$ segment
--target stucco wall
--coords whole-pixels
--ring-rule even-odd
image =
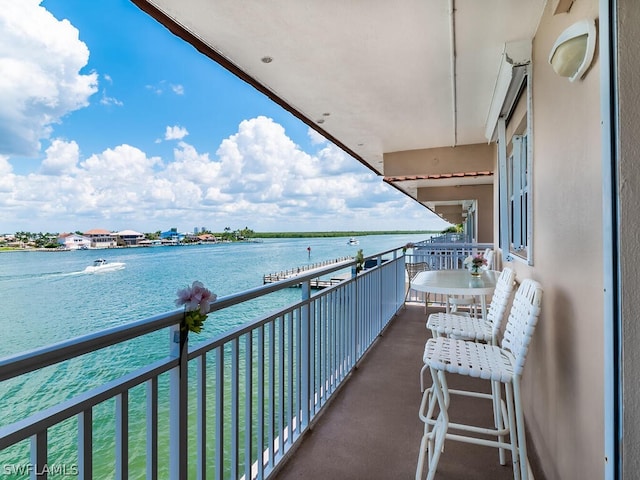
[[[418,189],[417,196],[417,200],[421,202],[431,202],[474,199],[477,200],[477,220],[478,224],[477,241],[481,243],[491,243],[493,240],[492,236],[494,223],[493,198],[494,185],[462,185],[460,186],[424,188]]]
[[[584,80],[572,83],[556,75],[548,63],[549,52],[556,38],[566,27],[582,19],[597,19],[598,0],[576,0],[569,13],[552,15],[553,2],[549,2],[533,43],[533,120],[532,125],[533,155],[533,267],[516,261],[511,264],[520,278],[531,277],[541,282],[544,291],[542,314],[532,343],[523,378],[524,404],[532,457],[537,455],[541,468],[537,475],[550,480],[602,480],[604,470],[603,370],[604,352],[603,344],[602,215],[600,104],[599,64],[597,55]]]
[[[622,368],[624,395],[622,457],[623,455],[623,479],[636,479],[640,473],[640,381],[638,377],[640,370],[640,306],[638,290],[640,283],[640,272],[635,266],[640,255],[640,226],[638,208],[640,196],[640,97],[638,93],[638,79],[640,72],[640,51],[638,47],[640,40],[640,2],[636,0],[618,0],[618,46],[619,68],[618,74],[619,112],[619,201],[621,270]]]

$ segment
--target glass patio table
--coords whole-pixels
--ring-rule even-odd
[[[473,277],[467,269],[458,269],[456,270],[431,270],[418,273],[410,283],[410,288],[420,292],[447,295],[476,296],[480,298],[482,318],[486,318],[486,296],[493,294],[501,272],[491,270],[483,271],[479,277]]]

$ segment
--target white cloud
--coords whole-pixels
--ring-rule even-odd
[[[65,142],[56,138],[46,152],[46,156],[42,163],[41,169],[41,173],[45,175],[58,175],[68,173],[74,173],[76,169],[79,158],[79,147],[75,141],[69,142]]]
[[[178,148],[174,149],[174,161],[168,165],[164,175],[170,179],[181,179],[204,187],[215,184],[219,177],[220,165],[218,162],[212,162],[209,157],[209,153],[199,154],[194,147],[184,142],[179,142]]]
[[[103,89],[101,93],[102,93],[100,100],[100,104],[104,105],[108,105],[123,106],[123,102],[114,97],[107,96],[106,89]]]
[[[165,140],[180,140],[187,136],[188,132],[186,128],[182,127],[176,125],[172,127],[168,126],[166,127],[165,136]]]
[[[125,144],[107,150],[100,154],[91,155],[88,159],[80,164],[82,168],[82,175],[86,175],[96,185],[105,189],[118,189],[133,186],[144,186],[146,179],[154,178],[154,167],[160,163],[160,159],[156,157],[147,157],[145,153],[137,148]]]
[[[15,184],[15,176],[13,173],[13,169],[6,156],[0,155],[0,201],[3,194],[8,200],[8,195],[14,190]],[[4,206],[9,206],[6,202]]]
[[[159,86],[149,85],[145,85],[145,88],[153,93],[157,95],[162,95],[163,91],[161,87]]]
[[[89,97],[97,91],[98,76],[95,72],[83,76],[78,72],[88,63],[89,51],[85,44],[79,40],[77,29],[66,20],[59,21],[40,5],[40,0],[0,0],[0,104],[0,153],[15,155],[34,155],[39,149],[39,140],[48,138],[51,132],[51,125],[70,112],[88,105]]]
[[[184,86],[180,84],[170,84],[165,80],[161,80],[155,85],[148,84],[144,86],[146,89],[159,96],[164,94],[167,89],[171,92],[177,95],[184,95]]]
[[[327,142],[327,139],[315,130],[309,127],[307,133],[308,136],[312,144],[317,145],[322,144]]]
[[[81,161],[77,143],[55,140],[47,150],[40,169],[30,175],[16,175],[5,157],[0,156],[0,209],[4,214],[0,222],[0,231],[68,231],[98,228],[150,231],[176,226],[187,231],[194,225],[205,225],[213,229],[249,227],[257,231],[339,229],[371,230],[401,228],[431,228],[424,222],[428,212],[380,181],[377,176],[333,145],[327,144],[316,154],[305,153],[286,135],[282,126],[265,116],[242,121],[236,133],[222,141],[214,157],[181,140],[173,151],[173,158],[165,161],[148,155],[134,146],[123,144],[92,155]]]
[[[351,157],[345,154],[343,150],[340,149],[331,143],[327,143],[317,154],[319,160],[322,164],[324,169],[329,172],[335,173],[342,172],[342,173],[351,172],[355,173],[358,172],[368,171],[363,165]]]
[[[13,169],[10,163],[9,162],[9,157],[2,155],[0,155],[0,177],[8,176],[8,175],[12,173]]]

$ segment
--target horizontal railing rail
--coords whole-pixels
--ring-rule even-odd
[[[0,382],[52,365],[101,349],[180,323],[184,313],[180,311],[160,315],[146,319],[107,329],[61,342],[34,350],[0,359]]]
[[[457,269],[464,268],[463,263],[468,256],[482,253],[488,248],[493,248],[493,244],[489,243],[440,243],[422,242],[417,244],[412,253],[407,255],[409,262],[424,262],[428,263],[429,267],[434,270],[449,269]]]
[[[84,356],[167,328],[170,343],[166,356],[45,409],[0,427],[0,463],[14,473],[29,473],[32,478],[47,478],[54,464],[73,459],[71,472],[86,480],[103,475],[96,463],[103,458],[103,443],[111,445],[115,478],[128,478],[131,463],[130,452],[140,443],[144,444],[144,468],[147,478],[266,478],[311,424],[405,301],[405,258],[396,248],[366,258],[376,265],[356,275],[354,260],[346,260],[309,273],[220,298],[212,306],[213,313],[297,284],[302,284],[300,301],[272,313],[266,314],[189,348],[188,337],[179,330],[184,313],[179,310],[80,337],[0,360],[0,382],[6,382],[69,361],[81,361]],[[320,276],[351,268],[352,277],[311,295],[311,282]],[[114,432],[106,439],[97,418],[105,415]],[[28,458],[20,452],[4,452],[29,439]],[[71,421],[73,440],[57,431]],[[104,406],[112,401],[112,409]]]

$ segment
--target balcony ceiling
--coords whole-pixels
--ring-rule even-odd
[[[385,175],[384,155],[389,153],[487,143],[485,126],[505,43],[532,39],[547,0],[419,0],[321,1],[299,0],[131,0],[137,5],[202,52],[263,92],[380,175]],[[427,171],[404,175],[386,175],[385,180],[416,200],[421,187],[493,183],[491,172],[478,175],[452,164],[446,175],[434,176]]]

